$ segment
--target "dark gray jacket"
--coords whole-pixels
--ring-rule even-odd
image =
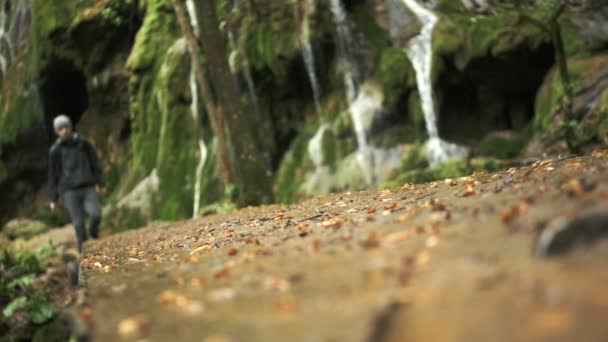
[[[65,141],[57,140],[50,149],[49,154],[49,171],[48,175],[49,189],[49,195],[51,202],[57,202],[60,195],[68,191],[94,185],[105,186],[105,182],[97,155],[92,145],[83,137],[76,133],[70,139]]]

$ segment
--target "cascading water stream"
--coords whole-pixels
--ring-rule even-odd
[[[354,57],[354,40],[350,27],[347,14],[341,0],[331,0],[331,9],[336,27],[338,42],[338,56],[344,78],[344,82],[347,94],[347,98],[349,105],[349,112],[352,118],[358,146],[357,153],[357,160],[363,172],[368,185],[372,185],[377,182],[378,176],[376,171],[377,165],[375,157],[378,151],[370,147],[368,142],[367,135],[376,114],[380,113],[382,109],[383,96],[377,92],[360,89],[360,69]]]
[[[253,103],[256,113],[260,113],[259,98],[256,91],[255,85],[251,71],[251,68],[246,56],[240,54],[237,45],[236,40],[232,31],[229,31],[228,34],[229,43],[234,48],[229,58],[229,62],[232,73],[236,75],[238,71],[239,67],[237,63],[242,63],[242,67],[243,73],[248,90],[250,98]],[[237,60],[242,56],[242,62]]]
[[[434,101],[433,88],[431,77],[432,59],[432,41],[434,29],[438,21],[438,17],[431,11],[422,6],[415,0],[403,0],[405,4],[416,16],[422,24],[422,28],[420,34],[409,41],[405,49],[407,55],[411,61],[416,73],[417,85],[421,100],[425,121],[426,127],[429,137],[426,147],[427,157],[432,165],[453,159],[463,158],[466,154],[467,150],[460,146],[446,142],[440,138],[438,130]]]
[[[302,48],[302,53],[308,75],[313,93],[313,96],[317,113],[321,113],[321,104],[320,100],[321,96],[321,92],[316,71],[316,66],[314,53],[310,39],[310,17],[313,12],[314,14],[315,4],[314,0],[308,0],[305,6],[300,37]]]
[[[195,180],[193,206],[193,218],[197,217],[200,211],[202,179],[204,167],[207,161],[208,153],[207,147],[201,134],[199,134],[198,144],[200,153],[200,158],[195,171]],[[197,85],[195,72],[196,68],[194,60],[193,58],[192,61],[189,84],[191,92],[191,109],[194,121],[198,126],[199,118],[199,106],[198,85]],[[197,19],[195,5],[193,0],[187,0],[186,3],[191,24],[195,34],[197,37],[199,33],[199,27]]]
[[[357,96],[359,84],[359,79],[360,75],[358,66],[353,57],[354,55],[354,39],[349,24],[347,14],[341,0],[330,0],[330,7],[336,27],[338,42],[337,40],[338,50],[338,59],[341,64],[341,70],[343,74],[347,97],[349,104],[353,102]]]

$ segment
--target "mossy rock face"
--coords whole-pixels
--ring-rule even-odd
[[[436,28],[433,43],[433,49],[436,59],[441,57],[454,59],[455,65],[462,70],[471,60],[489,55],[496,57],[525,46],[531,51],[535,50],[544,42],[548,42],[548,37],[538,28],[527,22],[519,15],[512,13],[501,13],[494,15],[454,15],[442,17]],[[433,79],[437,79],[441,66],[434,68]]]
[[[395,173],[393,178],[384,185],[389,188],[399,186],[408,183],[420,184],[450,178],[457,178],[469,175],[476,172],[496,171],[504,167],[501,163],[493,159],[475,159],[469,165],[464,161],[452,161],[444,163],[431,167],[421,167],[412,169],[402,173]]]
[[[44,223],[40,221],[36,221],[27,219],[16,219],[9,222],[2,228],[1,232],[3,236],[10,240],[23,239],[29,239],[35,236],[43,233],[48,231],[49,227]]]
[[[574,138],[570,143],[582,147],[595,144],[605,139],[605,124],[608,113],[606,103],[608,97],[605,90],[608,84],[604,76],[608,74],[608,55],[604,54],[586,58],[569,59],[569,66],[571,81],[574,87],[573,113],[575,117]],[[533,124],[534,140],[528,153],[538,153],[544,149],[549,150],[560,149],[564,146],[559,142],[564,138],[562,133],[564,112],[563,102],[564,98],[564,89],[558,73],[554,68],[549,74],[540,90],[536,100],[536,114]]]
[[[283,158],[273,187],[275,196],[280,203],[291,203],[296,201],[302,197],[299,193],[299,189],[301,185],[305,180],[304,175],[313,167],[308,152],[308,140],[313,136],[305,135],[301,135],[294,140],[289,150]]]
[[[519,156],[522,152],[526,145],[526,141],[524,137],[516,134],[504,134],[496,133],[486,136],[479,144],[479,150],[481,155],[501,159],[507,159]]]
[[[132,208],[112,206],[107,211],[102,221],[102,225],[101,229],[103,233],[117,233],[136,228],[145,226],[148,221],[149,223],[149,218],[143,216],[140,210]]]
[[[70,339],[70,329],[68,325],[64,320],[60,318],[56,318],[51,322],[37,329],[31,342],[62,342]]]
[[[376,73],[375,80],[381,87],[386,97],[386,105],[390,108],[394,108],[399,99],[406,94],[408,90],[416,87],[416,73],[409,59],[403,50],[395,48],[388,48],[383,50],[380,58],[380,62]]]
[[[227,20],[229,30],[239,38],[236,47],[254,70],[270,70],[276,77],[283,78],[288,70],[286,62],[299,53],[299,42],[300,24],[295,15],[296,11],[296,4],[291,4],[286,1],[261,0],[255,4],[255,8],[250,8],[248,3],[243,2],[230,12],[223,15]],[[244,63],[239,63],[238,67],[243,67]]]
[[[170,15],[172,8],[169,0],[152,0],[146,2],[146,15],[142,26],[138,33],[130,56],[127,62],[127,67],[132,74],[129,87],[131,108],[132,136],[132,146],[133,158],[132,165],[134,181],[132,185],[149,174],[155,167],[157,161],[162,117],[162,94],[166,95],[167,91],[162,80],[161,68],[165,62],[165,57],[169,49],[180,36],[178,24],[174,16]]]

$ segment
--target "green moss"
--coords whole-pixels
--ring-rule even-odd
[[[2,234],[9,240],[24,239],[29,239],[35,236],[43,233],[49,230],[49,228],[44,222],[23,219],[12,221],[5,225],[2,230]]]
[[[0,160],[0,183],[7,179],[8,175],[8,171],[4,163]]]
[[[518,137],[516,138],[506,138],[498,136],[492,136],[492,135],[485,138],[480,142],[479,147],[480,152],[482,155],[501,159],[513,158],[521,154],[526,145],[526,141],[522,138]]]
[[[251,67],[257,70],[269,69],[277,77],[283,77],[287,71],[287,65],[285,62],[298,53],[299,46],[298,35],[298,29],[294,20],[290,20],[291,16],[273,20],[258,20],[252,16],[248,16],[244,19],[241,29],[241,34],[239,42],[240,50],[243,51]]]
[[[555,67],[550,72],[537,96],[535,107],[535,116],[533,124],[533,130],[534,134],[547,133],[551,135],[557,135],[562,126],[561,124],[564,93],[564,89],[561,80]],[[605,55],[598,55],[588,58],[573,58],[568,61],[570,76],[572,85],[576,92],[583,84],[587,80],[593,79],[598,70],[608,67],[608,57]],[[586,133],[579,130],[577,134],[582,141],[587,141],[593,138],[593,134]],[[595,112],[601,111],[601,108],[593,108]],[[597,105],[601,105],[601,100]]]
[[[445,18],[437,25],[433,47],[434,53],[438,56],[453,57],[458,67],[463,68],[473,59],[489,55],[498,56],[522,46],[526,46],[533,51],[543,42],[548,41],[548,37],[540,29],[523,19],[520,15],[510,12],[501,12],[493,15],[453,15]],[[441,68],[439,66],[433,74],[436,81]]]
[[[192,116],[189,99],[189,90],[187,81],[190,71],[190,61],[184,40],[179,40],[168,51],[157,79],[157,96],[160,113],[160,128],[158,142],[158,152],[155,165],[158,171],[160,182],[157,207],[158,219],[171,220],[188,217],[192,215],[195,169],[197,164],[197,128]]]
[[[109,210],[109,214],[104,216],[101,229],[103,234],[110,234],[117,233],[137,228],[143,227],[147,224],[147,219],[143,217],[141,213],[137,210],[124,207],[122,208],[117,208],[113,205]]]
[[[446,14],[461,13],[466,11],[461,1],[447,0],[439,0],[435,8],[435,11],[444,14]]]
[[[127,62],[127,67],[133,74],[130,81],[130,97],[132,132],[132,146],[133,156],[132,167],[134,180],[130,182],[132,187],[141,179],[148,175],[155,166],[158,156],[158,144],[162,122],[161,93],[166,93],[167,89],[163,89],[160,71],[168,49],[180,35],[178,25],[172,13],[172,8],[169,0],[151,0],[146,2],[146,15],[142,26],[136,37],[134,46]]]
[[[378,59],[384,50],[390,46],[390,39],[388,33],[382,28],[378,24],[372,13],[367,5],[363,4],[356,8],[354,14],[354,21],[358,30],[363,33],[363,35],[370,46],[374,55],[374,59]]]
[[[34,15],[36,19],[36,31],[38,31],[41,36],[51,36],[59,31],[63,31],[71,26],[72,22],[76,17],[80,1],[48,0],[34,0],[33,5]]]
[[[389,107],[395,104],[407,89],[415,88],[416,84],[416,74],[410,61],[403,50],[394,48],[388,48],[383,50],[375,77],[375,81],[381,86],[386,97],[386,101]]]
[[[23,94],[14,94],[20,90],[21,85],[16,85],[15,88],[5,91],[0,98],[0,107],[7,109],[0,113],[0,127],[3,127],[0,131],[0,144],[10,143],[14,142],[18,134],[31,127],[32,124],[42,119],[40,108],[38,108],[36,99],[31,95],[27,93]],[[14,98],[11,96],[17,96]]]
[[[202,171],[200,191],[200,207],[211,205],[224,198],[232,198],[229,194],[227,195],[218,173],[216,143],[215,137],[211,139],[207,139],[206,144],[208,155],[204,167]],[[213,131],[209,128],[205,130],[204,136],[210,137]],[[197,163],[199,157],[197,155]]]
[[[415,145],[408,151],[406,156],[403,159],[400,166],[395,170],[392,173],[382,186],[384,188],[392,188],[404,183],[403,179],[404,175],[406,175],[415,170],[427,168],[428,164],[426,156],[424,152],[424,147],[421,145]]]
[[[330,166],[331,169],[335,169],[336,164],[337,160],[337,144],[335,136],[331,129],[326,129],[323,134],[322,141],[321,145],[322,143],[323,164]]]
[[[426,131],[424,114],[421,101],[420,96],[417,90],[410,93],[408,100],[408,109],[409,121],[414,128],[419,137],[423,139],[427,137],[427,131]]]
[[[468,175],[474,172],[487,171],[495,171],[505,167],[495,160],[491,159],[476,159],[469,165],[464,161],[453,161],[440,164],[430,168],[420,168],[411,170],[393,177],[391,181],[386,184],[387,187],[395,187],[407,183],[413,183],[417,184],[450,178],[456,178]]]
[[[308,159],[308,141],[311,137],[301,135],[295,139],[291,146],[289,151],[282,160],[275,182],[274,187],[275,198],[281,203],[292,203],[298,199],[298,193],[301,186],[304,182],[307,169],[306,164]]]
[[[51,323],[43,325],[43,326],[36,330],[32,342],[61,342],[66,341],[70,339],[70,328],[63,319],[59,318],[55,318]]]

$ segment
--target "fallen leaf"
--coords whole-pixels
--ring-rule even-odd
[[[193,255],[197,254],[211,251],[213,247],[212,245],[204,245],[197,248],[190,252],[191,255]]]
[[[466,191],[463,196],[466,197],[470,197],[475,195],[476,193],[475,189],[470,185],[468,185],[466,189]]]
[[[280,300],[275,304],[275,308],[278,312],[282,313],[286,313],[293,312],[295,309],[296,305],[295,300],[286,298]]]
[[[592,157],[596,158],[600,158],[608,156],[608,149],[600,149],[602,150],[597,150],[592,152]]]
[[[230,269],[228,267],[224,267],[215,272],[214,275],[215,278],[218,279],[222,278],[226,276],[230,273]]]
[[[289,281],[285,279],[275,276],[267,276],[264,280],[264,286],[266,289],[277,290],[283,292],[289,291],[291,287],[291,285]]]
[[[124,338],[129,338],[140,337],[146,334],[148,329],[148,320],[142,316],[136,316],[134,317],[128,318],[121,321],[118,325],[117,330],[118,334]]]
[[[507,224],[513,221],[519,214],[519,206],[515,206],[505,211],[501,214],[501,221],[506,224]]]
[[[416,189],[416,185],[412,183],[408,183],[404,184],[401,188],[401,189],[406,190],[412,190]]]
[[[205,279],[201,278],[192,278],[189,283],[189,286],[192,288],[204,288],[206,285],[207,284]]]
[[[326,228],[332,228],[337,229],[341,227],[343,223],[342,222],[342,221],[336,218],[333,218],[322,222],[321,225]]]
[[[431,248],[436,247],[439,241],[437,237],[433,235],[433,236],[428,237],[425,244],[426,244],[426,247]]]
[[[406,213],[401,215],[397,218],[397,219],[398,222],[402,223],[407,222],[413,219],[414,215],[410,213]]]
[[[396,243],[409,239],[411,235],[410,231],[406,231],[402,231],[390,234],[385,238],[385,242],[393,244]]]
[[[85,323],[85,324],[89,330],[92,330],[94,326],[94,321],[93,312],[91,308],[89,307],[84,307],[78,314],[78,315],[81,321]]]
[[[316,239],[312,241],[312,248],[314,252],[319,252],[321,244],[321,241],[317,239]]]
[[[363,248],[369,249],[376,248],[380,246],[380,234],[377,232],[371,232],[367,237],[366,239],[360,242],[360,243]]]
[[[586,193],[586,192],[580,180],[573,178],[569,180],[563,185],[565,189],[568,193],[568,195],[579,198],[583,197]]]

